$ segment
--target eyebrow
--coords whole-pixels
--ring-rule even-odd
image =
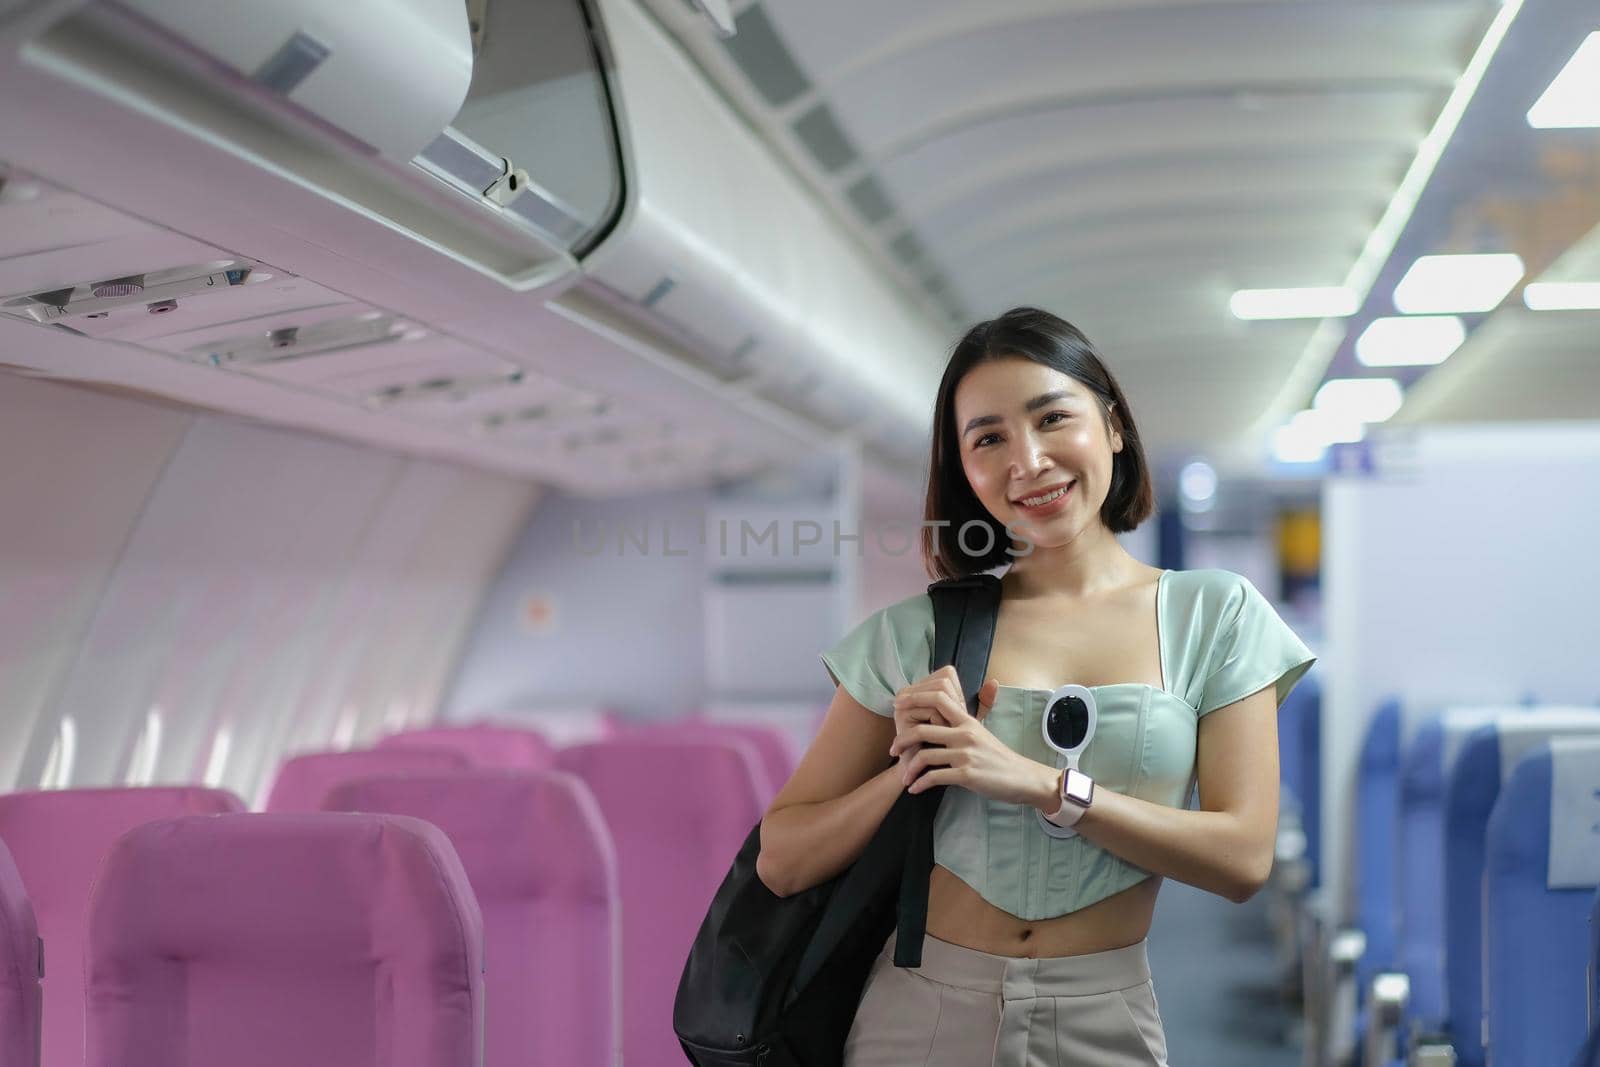
[[[1064,399],[1070,399],[1072,394],[1064,390],[1042,394],[1028,401],[1025,406],[1025,411],[1031,412]],[[1002,422],[1002,417],[994,414],[972,418],[962,430],[962,436],[977,428]]]

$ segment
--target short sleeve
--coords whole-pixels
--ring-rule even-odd
[[[1280,705],[1315,661],[1315,656],[1281,618],[1263,595],[1247,579],[1237,575],[1238,589],[1230,595],[1228,608],[1220,621],[1211,646],[1199,712],[1202,716],[1253,694],[1270,685],[1275,686],[1276,703]]]
[[[896,692],[929,673],[933,623],[931,601],[925,595],[905,600],[870,615],[820,656],[835,684],[842,686],[855,700],[877,714],[887,717],[893,714],[893,698]]]

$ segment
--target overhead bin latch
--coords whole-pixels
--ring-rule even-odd
[[[504,169],[499,177],[484,190],[483,195],[498,206],[506,207],[529,186],[531,180],[526,170],[516,166],[512,161],[503,158]]]
[[[707,20],[721,38],[730,38],[736,35],[735,21],[731,11],[729,0],[689,0],[690,6],[698,10]]]

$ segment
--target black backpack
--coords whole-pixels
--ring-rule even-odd
[[[933,827],[944,786],[917,795],[902,793],[858,859],[838,877],[803,892],[779,899],[756,876],[760,824],[751,831],[719,889],[700,928],[679,983],[674,1008],[674,1029],[690,1062],[701,1067],[834,1067],[838,1065],[872,964],[892,931],[898,930],[894,965],[920,967],[933,853]],[[1000,597],[1000,582],[994,575],[982,574],[931,584],[935,623],[931,668],[955,664],[969,710],[975,713],[977,692],[984,679]]]

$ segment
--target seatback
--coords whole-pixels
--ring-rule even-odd
[[[10,1067],[35,1067],[39,1063],[42,1016],[42,986],[43,948],[34,913],[19,873],[8,849],[0,841],[0,1064]]]
[[[1590,948],[1588,970],[1588,1036],[1571,1067],[1600,1067],[1600,890],[1594,896],[1589,918]]]
[[[1409,1019],[1432,1033],[1445,1029],[1443,884],[1444,880],[1444,854],[1443,841],[1445,785],[1448,771],[1469,733],[1501,715],[1524,710],[1510,706],[1449,708],[1422,725],[1403,755],[1400,800],[1400,837],[1397,867],[1400,873],[1401,909],[1397,958],[1410,980]]]
[[[545,770],[553,765],[555,750],[541,735],[531,730],[485,724],[441,726],[405,731],[380,739],[375,747],[382,750],[401,748],[443,748],[460,752],[476,769],[534,771]]]
[[[91,901],[87,961],[87,1067],[476,1067],[482,1054],[483,980],[482,920],[462,867],[443,832],[418,819],[390,815],[278,813],[164,820],[129,831],[111,850]]]
[[[1446,1002],[1449,1034],[1461,1067],[1484,1067],[1482,1020],[1483,1014],[1482,899],[1487,825],[1503,784],[1523,755],[1556,737],[1600,735],[1600,708],[1533,708],[1476,729],[1468,736],[1448,773],[1445,803],[1445,875],[1444,882]]]
[[[265,810],[271,812],[318,812],[332,788],[344,782],[369,777],[457,771],[470,769],[470,761],[461,752],[445,748],[395,748],[307,753],[292,757],[281,764],[266,801]]]
[[[778,729],[753,723],[737,723],[692,717],[663,720],[630,720],[613,714],[608,721],[611,737],[645,739],[666,738],[670,740],[728,739],[748,746],[757,763],[764,802],[769,803],[793,773],[796,764],[787,741]]]
[[[1489,1054],[1496,1067],[1540,1067],[1573,1063],[1585,1036],[1587,939],[1580,935],[1600,878],[1600,740],[1561,738],[1524,757],[1512,771],[1491,816],[1486,837],[1484,960]]]
[[[683,1062],[671,1021],[675,990],[695,935],[717,889],[749,831],[764,813],[757,774],[747,750],[725,741],[621,739],[572,747],[558,754],[558,766],[580,776],[593,791],[616,844],[622,889],[624,1061],[631,1067],[676,1067]]]
[[[47,951],[41,1061],[45,1067],[81,1067],[83,1062],[84,992],[83,963],[88,903],[93,883],[111,846],[126,832],[146,822],[183,815],[206,815],[243,811],[243,802],[231,793],[215,789],[180,787],[142,787],[40,791],[0,795],[0,837],[9,847],[28,892]]]
[[[426,820],[445,832],[461,860],[481,910],[492,970],[486,989],[485,1067],[532,1067],[551,1063],[576,1067],[615,1067],[621,1052],[621,904],[615,850],[596,801],[581,779],[563,772],[481,772],[359,780],[336,787],[327,799],[328,809],[403,814]]]
[[[1278,712],[1282,780],[1299,802],[1312,886],[1320,885],[1321,795],[1320,752],[1320,723],[1321,701],[1320,687],[1313,672],[1290,693]]]
[[[1375,973],[1396,967],[1399,911],[1397,857],[1401,755],[1401,706],[1392,699],[1380,705],[1369,722],[1359,756],[1356,789],[1356,919],[1366,938],[1365,952],[1357,966],[1358,989],[1367,990]]]

